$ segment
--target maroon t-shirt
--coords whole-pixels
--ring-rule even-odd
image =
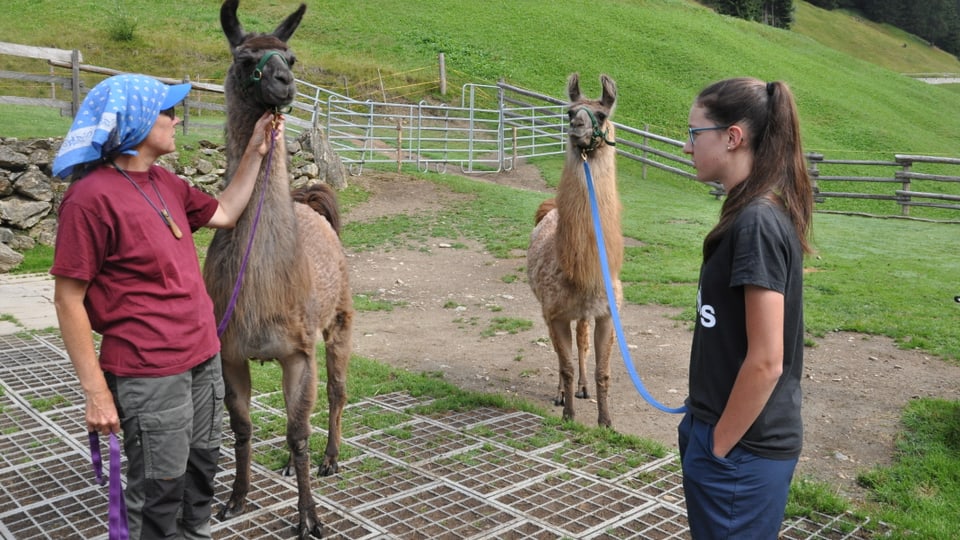
[[[54,261],[50,274],[89,282],[85,304],[93,329],[102,335],[100,362],[102,369],[118,376],[155,377],[181,373],[201,363],[220,349],[212,303],[204,285],[192,233],[211,219],[218,206],[216,199],[194,188],[174,174],[158,166],[153,166],[150,172],[127,172],[141,188],[143,194],[114,168],[102,167],[70,185],[60,206]],[[170,215],[183,232],[183,238],[177,239],[144,194],[160,209],[164,206],[150,182],[152,176]]]

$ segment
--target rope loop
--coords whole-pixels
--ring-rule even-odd
[[[636,371],[632,361],[620,318],[610,273],[597,200],[593,181],[588,162],[584,159],[583,165],[586,178],[593,220],[594,229],[609,307],[621,354],[627,370],[635,387],[643,398],[651,405],[664,412],[675,414],[684,413],[687,409],[685,405],[678,408],[670,408],[657,401],[648,391]]]

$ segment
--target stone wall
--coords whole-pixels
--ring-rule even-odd
[[[32,139],[0,138],[0,272],[6,272],[16,267],[23,259],[21,253],[39,244],[54,246],[56,229],[56,210],[69,184],[51,176],[51,163],[62,141],[54,138]],[[325,182],[339,189],[346,185],[344,169],[338,157],[330,151],[325,139],[320,132],[305,132],[300,138],[286,142],[292,165],[292,187],[318,182]],[[204,191],[215,195],[221,189],[225,164],[223,147],[208,141],[200,141],[188,165],[180,163],[178,152],[161,157],[160,163]]]

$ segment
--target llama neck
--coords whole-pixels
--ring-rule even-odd
[[[556,196],[558,214],[557,237],[560,264],[564,274],[582,289],[603,289],[603,275],[595,238],[592,212],[583,161],[578,150],[569,149]],[[605,145],[590,153],[586,163],[590,170],[600,216],[610,272],[615,280],[619,275],[623,258],[623,242],[620,219],[620,203],[616,183],[615,150]]]
[[[295,219],[289,185],[288,158],[284,138],[280,137],[268,144],[272,145],[271,153],[262,160],[254,188],[246,208],[238,220],[232,233],[246,237],[253,225],[260,199],[264,199],[257,225],[257,235],[273,239],[270,241],[295,243],[295,236],[288,233],[295,230]],[[229,184],[239,165],[258,121],[263,113],[263,108],[232,108],[228,106],[225,138],[227,167],[226,171],[225,184]],[[228,104],[232,101],[228,92]]]

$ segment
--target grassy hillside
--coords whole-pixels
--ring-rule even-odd
[[[877,23],[845,10],[828,11],[804,2],[795,2],[796,7],[793,31],[809,37],[822,44],[849,55],[899,73],[960,73],[960,59],[935,47],[930,47],[926,41],[889,25]]]
[[[636,125],[649,124],[659,132],[681,138],[690,102],[698,90],[715,79],[743,75],[788,81],[797,93],[803,121],[806,149],[851,157],[889,157],[893,152],[955,155],[960,147],[960,115],[942,114],[960,108],[959,93],[913,81],[890,69],[843,54],[798,31],[779,30],[720,15],[687,0],[614,0],[546,2],[535,0],[464,2],[457,0],[371,0],[360,3],[343,0],[311,1],[303,23],[292,41],[300,59],[297,68],[304,79],[360,93],[364,84],[375,85],[380,73],[400,73],[412,83],[436,80],[436,53],[444,51],[453,82],[449,100],[459,99],[458,87],[461,82],[493,82],[500,79],[554,95],[562,95],[567,74],[578,70],[588,85],[603,71],[616,79],[620,88],[619,121]],[[18,43],[82,50],[85,63],[169,77],[221,81],[230,59],[218,24],[219,0],[132,0],[111,2],[35,0],[7,0],[7,14],[0,22],[0,36],[15,36]],[[271,30],[296,2],[241,2],[240,17],[247,29]],[[826,27],[821,35],[874,36],[876,28],[863,24],[838,28]],[[135,21],[135,38],[129,42],[110,41],[108,32],[122,20]],[[807,33],[810,12],[829,21],[838,20],[800,2],[798,27]],[[24,61],[0,56],[0,68],[7,69]],[[33,70],[47,72],[42,62],[32,61]],[[929,69],[916,64],[912,71]]]

